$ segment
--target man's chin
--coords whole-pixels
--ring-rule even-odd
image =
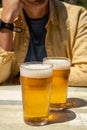
[[[30,5],[31,4],[38,5],[43,4],[47,1],[49,0],[29,0]]]

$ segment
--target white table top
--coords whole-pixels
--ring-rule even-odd
[[[20,85],[16,85],[14,86],[0,86],[0,130],[58,130],[87,130],[87,88],[69,87],[68,96],[68,101],[72,101],[73,105],[71,108],[69,106],[66,110],[59,112],[51,112],[49,117],[49,121],[47,125],[41,126],[31,126],[24,123],[23,118],[22,104],[21,93],[21,87]]]

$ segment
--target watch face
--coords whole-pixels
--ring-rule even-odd
[[[1,19],[0,22],[0,30],[4,28],[4,23]]]
[[[0,21],[0,28],[1,26],[1,19]]]
[[[13,28],[13,24],[3,22],[0,18],[0,30],[5,28],[6,29],[11,30],[12,32]]]
[[[1,30],[2,21],[0,19],[0,28]]]

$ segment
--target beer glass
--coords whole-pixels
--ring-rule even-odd
[[[52,64],[43,64],[39,62],[28,62],[26,63],[22,63],[20,67],[20,81],[22,88],[22,97],[23,107],[24,119],[25,123],[32,125],[44,125],[47,121],[47,120],[49,113],[49,106],[50,102],[49,100],[50,96],[50,92],[52,84],[52,75],[53,73]]]
[[[49,63],[53,64],[53,81],[51,95],[50,104],[50,108],[53,110],[61,110],[65,108],[65,106],[67,98],[67,93],[68,83],[68,79],[70,71],[70,60],[67,58],[59,57],[61,58],[56,57],[58,58],[52,57],[46,57],[48,58],[44,58],[43,61],[45,63]]]

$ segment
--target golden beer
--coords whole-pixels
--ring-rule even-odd
[[[23,108],[24,114],[24,120],[27,124],[36,125],[42,125],[46,123],[47,122],[47,118],[49,113],[49,105],[50,101],[49,100],[50,96],[50,92],[52,83],[52,66],[50,65],[36,64],[32,65],[34,64],[29,64],[26,69],[26,66],[26,64],[23,64],[21,67],[20,71],[21,75],[20,80],[21,80],[22,90]],[[23,65],[24,65],[25,65],[24,67]]]
[[[68,81],[70,70],[70,60],[66,58],[44,58],[44,63],[49,63],[53,64],[53,80],[51,94],[50,105],[51,109],[55,110],[59,110],[60,108],[60,110],[64,108],[65,106],[66,101],[67,99],[67,95]]]

